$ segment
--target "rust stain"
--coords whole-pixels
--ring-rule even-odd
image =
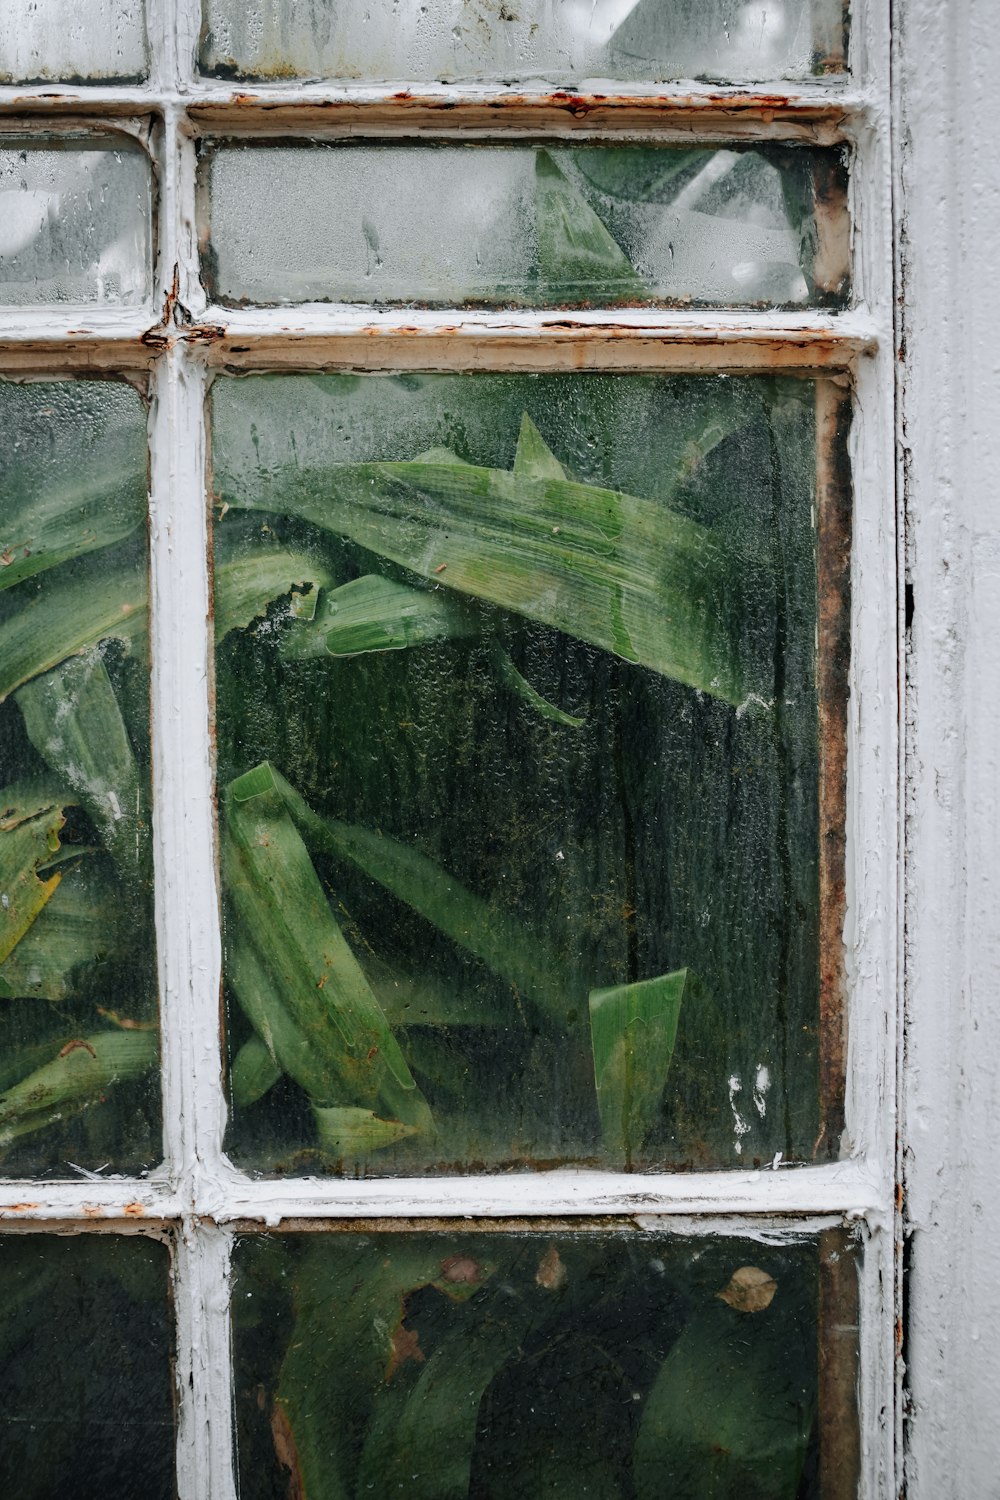
[[[197,324],[188,329],[183,335],[185,342],[192,344],[200,344],[211,345],[226,337],[226,330],[224,326],[216,324]]]
[[[477,1285],[484,1279],[485,1273],[482,1266],[472,1257],[465,1255],[455,1255],[444,1260],[441,1264],[442,1279],[447,1283],[462,1285]]]
[[[400,1324],[394,1329],[391,1340],[391,1352],[385,1378],[387,1384],[402,1364],[410,1360],[422,1364],[425,1360],[425,1355],[420,1347],[418,1333],[414,1330],[409,1330]]]
[[[275,1452],[279,1465],[288,1472],[288,1500],[305,1500],[305,1490],[293,1431],[286,1412],[280,1401],[275,1401],[272,1411],[271,1428]]]
[[[847,751],[846,729],[850,646],[849,626],[851,513],[847,443],[850,421],[850,393],[830,380],[819,380],[816,386],[818,623],[819,811],[820,1092],[821,1126],[814,1155],[836,1159],[844,1126],[844,1099],[846,1076],[846,994],[842,927],[846,909],[846,797]]]
[[[39,1210],[40,1204],[36,1202],[19,1202],[0,1207],[0,1213],[24,1213]]]
[[[91,1057],[96,1060],[97,1054],[93,1045],[84,1039],[74,1039],[66,1044],[60,1051],[58,1055],[60,1059],[64,1058],[74,1051],[79,1049],[83,1049],[89,1053]]]
[[[84,1204],[83,1209],[84,1216],[91,1219],[103,1217],[103,1210],[99,1205],[89,1204]]]
[[[145,1214],[145,1206],[137,1200],[124,1205],[123,1212],[126,1217],[133,1218],[142,1218]]]
[[[856,1259],[850,1234],[842,1230],[832,1230],[820,1235],[818,1374],[819,1379],[818,1406],[820,1493],[824,1500],[856,1500],[860,1470],[860,1438],[857,1397],[859,1292]]]

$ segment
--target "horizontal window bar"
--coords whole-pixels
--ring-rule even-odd
[[[32,1223],[73,1222],[98,1222],[119,1227],[130,1224],[146,1226],[178,1219],[184,1210],[181,1199],[166,1180],[103,1176],[91,1173],[73,1182],[13,1181],[0,1184],[0,1232]]]
[[[292,1218],[378,1218],[572,1216],[824,1214],[862,1218],[885,1208],[875,1176],[860,1162],[843,1162],[825,1166],[732,1172],[632,1176],[584,1170],[563,1170],[529,1175],[329,1181],[247,1180],[230,1169],[202,1185],[196,1212],[221,1222],[251,1220],[273,1227]]]
[[[59,327],[52,311],[0,314],[0,361],[4,368],[146,369],[155,356],[173,345],[207,349],[211,364],[250,368],[535,369],[549,367],[733,371],[850,369],[859,356],[875,353],[883,334],[877,322],[865,313],[769,313],[714,311],[459,312],[313,305],[305,308],[244,310],[207,308],[193,324],[148,324],[141,316],[81,311]]]
[[[568,1169],[544,1173],[471,1177],[346,1180],[318,1179],[253,1180],[224,1164],[201,1176],[193,1205],[164,1180],[91,1176],[79,1182],[8,1182],[0,1186],[0,1233],[35,1223],[99,1223],[106,1227],[161,1224],[191,1215],[207,1221],[289,1226],[292,1221],[392,1221],[480,1218],[491,1221],[568,1218],[576,1224],[587,1218],[618,1216],[642,1222],[644,1216],[695,1217],[703,1229],[712,1218],[778,1216],[864,1219],[879,1215],[887,1208],[876,1177],[863,1162],[851,1161],[811,1167],[776,1166],[751,1171],[636,1175]]]
[[[211,363],[248,367],[316,367],[418,369],[455,368],[536,369],[568,365],[574,368],[738,371],[743,370],[846,369],[861,355],[873,352],[879,342],[876,324],[864,314],[699,312],[539,312],[457,313],[406,309],[383,312],[364,307],[310,307],[302,309],[264,309],[251,312],[209,308],[200,322],[180,337],[209,346]]]

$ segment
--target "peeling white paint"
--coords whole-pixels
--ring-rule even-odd
[[[897,565],[892,414],[893,361],[888,80],[888,0],[859,0],[852,8],[852,79],[778,88],[784,107],[748,114],[746,92],[687,83],[654,96],[609,85],[605,111],[578,119],[525,95],[516,114],[489,116],[492,135],[548,130],[557,135],[645,129],[660,139],[850,139],[856,155],[853,187],[856,305],[844,314],[684,311],[435,313],[334,307],[235,311],[208,307],[197,277],[193,137],[224,120],[249,133],[340,118],[326,133],[348,134],[369,118],[376,135],[433,127],[436,136],[484,130],[491,90],[425,90],[426,118],[385,103],[372,88],[276,87],[238,108],[229,85],[196,81],[192,63],[201,18],[197,0],[150,0],[148,17],[155,71],[146,89],[0,90],[0,110],[17,100],[41,131],[57,109],[75,129],[83,112],[145,134],[161,170],[154,319],[97,310],[60,325],[58,312],[0,313],[0,358],[9,372],[121,369],[151,378],[153,677],[157,915],[164,1040],[165,1165],[146,1180],[96,1174],[82,1182],[0,1184],[0,1233],[45,1227],[174,1232],[180,1416],[178,1479],[181,1500],[234,1500],[227,1272],[236,1226],[331,1225],[354,1219],[398,1221],[617,1216],[624,1227],[745,1236],[780,1244],[848,1220],[863,1234],[860,1395],[864,1450],[862,1493],[869,1500],[895,1494],[892,1361],[898,847]],[[845,947],[851,1010],[847,1144],[841,1162],[805,1168],[774,1160],[765,1170],[642,1176],[576,1171],[455,1179],[254,1181],[237,1172],[221,1152],[225,1115],[218,1017],[220,959],[208,711],[211,655],[206,548],[204,396],[215,368],[282,368],[825,370],[855,379],[853,637],[849,739],[848,905]],[[729,1081],[735,1149],[772,1097],[770,1068],[761,1061],[749,1086],[736,1074]],[[955,651],[946,630],[917,613],[934,652]],[[980,528],[980,590],[992,575],[994,538]],[[159,310],[171,305],[177,268],[176,296],[194,323],[161,322]],[[928,1115],[917,1090],[912,1133],[923,1143]],[[920,556],[933,577],[935,523],[930,521]],[[956,584],[935,584],[949,622]],[[136,121],[154,104],[163,114],[152,134]],[[935,0],[913,0],[921,28]],[[928,1223],[941,1210],[927,1179]],[[985,11],[986,0],[955,0],[959,9]],[[456,106],[444,127],[434,99]],[[931,392],[918,415],[933,429]],[[930,734],[959,722],[937,713]],[[931,1484],[919,1496],[963,1495]],[[930,743],[927,764],[937,766],[941,746]]]

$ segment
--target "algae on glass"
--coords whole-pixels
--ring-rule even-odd
[[[141,397],[127,385],[105,381],[0,383],[0,1174],[75,1177],[80,1169],[137,1172],[160,1160],[160,1107],[151,842],[145,411]]]
[[[637,1170],[808,1157],[817,1132],[817,770],[814,383],[766,378],[472,375],[219,377],[212,390],[217,744],[231,1114],[227,1150],[251,1171],[394,1174],[527,1168],[575,1162]]]

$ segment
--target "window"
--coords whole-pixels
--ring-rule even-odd
[[[878,4],[855,7],[848,60],[841,5],[488,5],[168,6],[152,0],[146,19],[99,6],[88,29],[0,21],[3,123],[0,646],[4,907],[3,1231],[10,1284],[26,1303],[92,1300],[107,1328],[137,1330],[139,1374],[108,1345],[132,1398],[115,1441],[152,1454],[170,1494],[168,1380],[173,1358],[180,1495],[399,1493],[415,1495],[750,1493],[795,1497],[889,1494],[893,1472],[894,1161],[887,1109],[895,999],[897,714],[894,507],[884,461],[893,426],[887,20]],[[69,1393],[80,1436],[45,1455],[42,1488],[64,1486],[98,1421]],[[11,1420],[47,1409],[31,1361],[12,1363]],[[116,1448],[94,1484],[122,1488]]]

